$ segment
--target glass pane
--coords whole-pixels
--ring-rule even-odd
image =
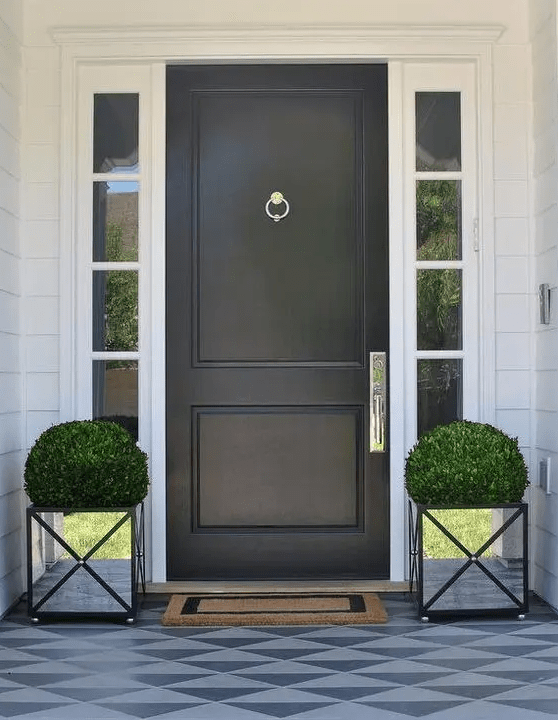
[[[138,200],[139,184],[135,182],[95,182],[93,186],[93,262],[118,261],[138,261]]]
[[[449,587],[431,606],[431,610],[467,610],[501,608],[517,608],[517,604],[489,577],[481,571],[478,562],[471,564],[456,578],[471,554],[480,559],[480,563],[502,583],[520,602],[524,602],[523,579],[523,531],[521,515],[514,520],[502,534],[494,538],[506,521],[510,520],[517,510],[506,508],[458,508],[460,509],[429,510],[423,514],[423,547],[424,551],[423,570],[423,584],[424,601],[428,602],[448,581],[453,580]],[[429,515],[442,525],[447,532],[442,531]],[[467,554],[458,547],[457,541],[467,549]]]
[[[461,181],[445,180],[426,180],[417,182],[416,193],[417,260],[459,260],[462,256],[461,197]]]
[[[459,171],[461,167],[461,137],[460,94],[456,92],[417,92],[416,97],[416,171]]]
[[[93,351],[138,351],[138,271],[111,271],[94,271],[93,276]]]
[[[125,515],[123,511],[89,512],[72,512],[64,515],[64,537],[66,541],[81,556],[86,555]],[[125,522],[91,556],[92,560],[129,559],[131,555],[131,518],[127,518]],[[99,565],[107,567],[106,562]],[[64,555],[69,558],[69,552]]]
[[[440,424],[447,424],[453,421],[462,419],[462,359],[418,359],[417,383],[418,387],[418,436]]]
[[[462,271],[455,269],[428,269],[417,271],[417,350],[451,350],[462,349],[462,330],[461,326],[462,306]]]
[[[99,173],[120,172],[138,172],[138,143],[139,95],[135,93],[116,93],[106,94],[94,95],[94,113],[93,172]]]
[[[32,603],[42,612],[65,613],[89,613],[100,616],[104,613],[124,613],[124,607],[98,583],[84,567],[79,567],[56,536],[63,538],[79,557],[85,557],[101,539],[126,515],[122,512],[109,512],[89,510],[78,513],[38,513],[32,519],[32,531],[34,536],[40,531],[41,542],[34,543],[33,548],[39,550],[42,545],[47,572],[42,572],[33,585]],[[96,552],[89,556],[88,565],[95,572],[130,606],[132,600],[132,569],[130,560],[133,546],[131,518],[127,518],[122,525]],[[39,525],[38,517],[45,523],[45,530]],[[39,558],[32,558],[35,564]]]
[[[93,360],[93,419],[105,419],[120,423],[137,439],[138,435],[138,361],[115,361]]]

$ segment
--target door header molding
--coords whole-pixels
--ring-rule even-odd
[[[333,58],[338,62],[340,58],[353,59],[371,57],[433,57],[440,54],[473,56],[483,54],[483,48],[497,41],[505,29],[501,24],[466,24],[444,25],[420,24],[348,24],[319,24],[275,25],[242,24],[234,26],[226,24],[195,24],[175,26],[63,27],[51,29],[52,38],[58,44],[66,47],[75,58],[107,59],[128,58],[154,59],[170,61],[205,58],[209,60],[233,58],[237,61],[242,58],[314,58],[326,61]]]

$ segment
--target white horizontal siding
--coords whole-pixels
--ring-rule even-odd
[[[0,286],[5,293],[15,296],[19,296],[20,289],[19,276],[20,258],[10,253],[0,249]]]
[[[28,373],[39,372],[48,372],[58,374],[60,363],[59,341],[58,336],[41,335],[27,338],[26,368]]]
[[[534,236],[533,291],[543,282],[553,285],[555,297],[558,280],[558,253],[556,229],[558,221],[557,147],[558,133],[556,0],[531,0],[531,31],[533,74],[532,112],[533,134],[533,153],[532,170],[533,186]],[[533,416],[534,420],[532,489],[531,494],[532,506],[531,519],[534,550],[533,587],[554,606],[558,606],[558,318],[554,317],[551,327],[534,323],[534,381]],[[550,494],[546,493],[538,484],[538,464],[542,458],[551,458]],[[534,314],[537,319],[537,308],[535,304]]]
[[[59,219],[49,221],[41,220],[30,220],[25,223],[25,253],[26,257],[31,259],[38,258],[42,259],[49,258],[59,258],[59,230],[60,228]]]
[[[8,89],[4,86],[0,85],[0,126],[6,129],[17,139],[19,139],[19,99],[10,93]],[[8,69],[8,73],[13,73],[12,77],[19,83],[18,77],[19,67],[15,66]],[[20,48],[15,40],[12,46],[12,51],[15,55],[20,53]],[[18,168],[9,168],[8,170],[13,173]],[[14,3],[17,0],[9,0]],[[16,62],[20,62],[18,57]]]
[[[18,243],[19,235],[19,217],[6,209],[0,206],[0,246],[4,251],[15,255],[19,253],[19,247]]]
[[[500,332],[496,339],[496,366],[497,370],[526,370],[530,368],[531,348],[530,338],[526,333],[508,332]]]
[[[0,584],[0,607],[5,608],[9,608],[14,602],[14,598],[16,598],[21,594],[22,582],[22,568],[18,565],[11,571],[4,575]],[[2,543],[0,540],[0,552],[13,553],[15,557],[22,556],[22,543],[13,542],[9,543]],[[15,536],[10,537],[15,538]]]
[[[2,372],[0,375],[0,415],[15,413],[20,413],[22,410],[21,396],[20,379],[20,372],[14,373]]]
[[[496,417],[495,424],[513,437],[517,437],[520,446],[526,457],[527,463],[529,460],[529,452],[531,431],[530,426],[531,414],[529,409],[517,409],[497,408],[495,413]]]
[[[496,300],[496,327],[497,333],[521,332],[528,333],[530,328],[531,320],[530,310],[531,304],[529,296],[525,294],[520,294],[511,294],[497,295]]]
[[[19,530],[14,529],[14,531],[0,537],[0,576],[4,579],[0,587],[0,598],[3,598],[3,604],[4,608],[8,607],[21,592],[21,580],[17,578],[21,573],[21,562],[22,558],[21,545],[21,539]],[[3,504],[9,503],[9,495],[7,500],[3,500]],[[12,503],[14,509],[17,508],[17,503]],[[19,501],[21,493],[17,492]]]
[[[20,410],[15,412],[6,413],[0,414],[0,455],[21,451],[22,421],[22,415]],[[2,530],[0,526],[0,535]]]
[[[49,27],[77,27],[107,26],[131,27],[137,21],[146,26],[192,24],[227,24],[231,26],[249,23],[272,27],[274,22],[289,24],[316,23],[331,24],[352,22],[372,25],[407,23],[444,25],[458,23],[469,25],[481,23],[502,24],[506,27],[503,38],[508,44],[526,42],[528,38],[528,24],[527,3],[523,0],[470,0],[463,2],[440,0],[401,0],[391,3],[380,0],[345,0],[341,2],[325,2],[321,0],[282,0],[280,6],[252,0],[235,0],[234,4],[226,0],[187,2],[183,0],[167,0],[163,3],[152,0],[143,0],[139,13],[137,0],[99,0],[89,3],[72,0],[30,0],[26,4],[28,10],[25,17],[26,32],[36,46],[47,46],[50,42]]]
[[[28,372],[26,385],[27,397],[27,407],[28,411],[44,411],[46,410],[54,412],[58,411],[59,405],[59,377],[58,373],[38,373]]]
[[[517,439],[528,461],[531,436],[530,412],[531,394],[529,367],[532,361],[530,338],[531,318],[530,278],[529,135],[531,67],[529,46],[525,43],[519,44],[506,43],[503,37],[503,42],[494,48],[494,211],[495,215],[494,260],[496,377],[495,382],[495,423]]]
[[[529,267],[525,257],[514,257],[504,256],[496,258],[496,292],[499,294],[517,294],[528,295],[530,286]]]
[[[59,302],[57,297],[49,297],[31,296],[26,298],[25,307],[25,325],[27,335],[57,335],[59,332]]]
[[[498,256],[522,256],[527,257],[528,253],[529,221],[528,217],[497,217],[495,221],[495,249]]]
[[[24,564],[22,499],[23,423],[21,332],[21,307],[20,196],[20,121],[19,117],[21,72],[21,4],[16,0],[7,0],[0,5],[0,615],[12,604],[23,591],[23,568]]]
[[[59,411],[47,411],[49,410],[34,411],[28,410],[26,416],[26,436],[25,441],[27,449],[31,447],[42,432],[59,421]]]
[[[25,344],[24,351],[26,366],[25,388],[26,404],[25,444],[28,450],[43,430],[59,421],[60,395],[59,384],[60,350],[59,257],[59,232],[60,86],[60,61],[58,49],[50,42],[37,46],[28,35],[24,51],[25,81],[24,170],[24,198],[25,216],[23,245],[25,260]],[[26,20],[43,11],[40,7],[26,2]]]
[[[19,449],[13,452],[7,452],[0,455],[0,495],[4,496],[9,493],[13,493],[21,489],[22,452]]]
[[[496,399],[497,407],[501,409],[529,409],[530,403],[530,371],[526,370],[500,370],[497,375],[496,392]]]
[[[553,251],[558,220],[550,179],[555,170],[555,141],[547,120],[552,104],[543,89],[554,75],[547,66],[556,43],[546,27],[553,2],[547,0],[470,0],[450,3],[440,0],[387,3],[377,0],[348,0],[342,3],[325,3],[321,0],[283,0],[279,15],[269,4],[240,0],[232,4],[221,0],[212,3],[144,0],[139,21],[145,25],[217,24],[221,26],[254,23],[270,29],[274,22],[289,24],[308,23],[396,24],[403,20],[425,25],[498,23],[505,29],[494,49],[493,96],[494,186],[485,190],[494,193],[494,237],[486,238],[486,246],[495,250],[493,283],[496,296],[483,297],[483,310],[495,320],[495,347],[496,377],[488,384],[496,390],[481,413],[518,438],[528,458],[538,449],[538,426],[546,424],[546,414],[539,423],[532,410],[537,401],[533,375],[536,354],[550,358],[553,352],[545,345],[533,342],[537,308],[533,249]],[[25,431],[28,446],[43,428],[58,420],[59,403],[54,402],[57,384],[53,377],[59,371],[59,309],[57,298],[59,247],[60,55],[50,36],[51,27],[133,26],[138,16],[136,0],[98,0],[94,3],[77,3],[73,0],[25,0],[25,44],[24,205],[25,219],[23,246],[27,261],[24,312],[27,400],[30,404]],[[531,141],[532,88],[537,88],[540,102],[534,106],[536,144]],[[539,73],[532,83],[532,61]],[[541,33],[531,52],[530,37],[534,38]],[[0,212],[0,225],[10,222]],[[536,184],[532,176],[533,163],[537,170]],[[533,222],[533,207],[538,208]]]
[[[25,288],[27,297],[39,296],[40,297],[59,297],[59,264],[57,259],[40,259],[28,259],[26,263],[26,281]]]

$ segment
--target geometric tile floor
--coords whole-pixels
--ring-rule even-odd
[[[166,720],[263,720],[291,718],[299,720],[404,720],[412,717],[433,720],[547,720],[558,717],[558,615],[534,597],[526,620],[472,619],[422,625],[408,596],[390,593],[382,596],[390,620],[384,625],[338,627],[330,626],[234,628],[163,628],[159,621],[167,600],[162,596],[148,596],[143,600],[137,624],[130,626],[104,622],[55,622],[30,625],[23,602],[0,623],[0,717],[22,720],[130,720],[134,718]]]

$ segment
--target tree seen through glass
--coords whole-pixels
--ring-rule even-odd
[[[107,271],[105,302],[106,321],[105,330],[105,348],[109,351],[134,351],[138,349],[138,275],[136,271]],[[133,261],[135,257],[135,251],[133,247],[127,247],[123,242],[123,232],[122,227],[116,224],[108,223],[106,234],[106,253],[108,262],[120,262]]]

